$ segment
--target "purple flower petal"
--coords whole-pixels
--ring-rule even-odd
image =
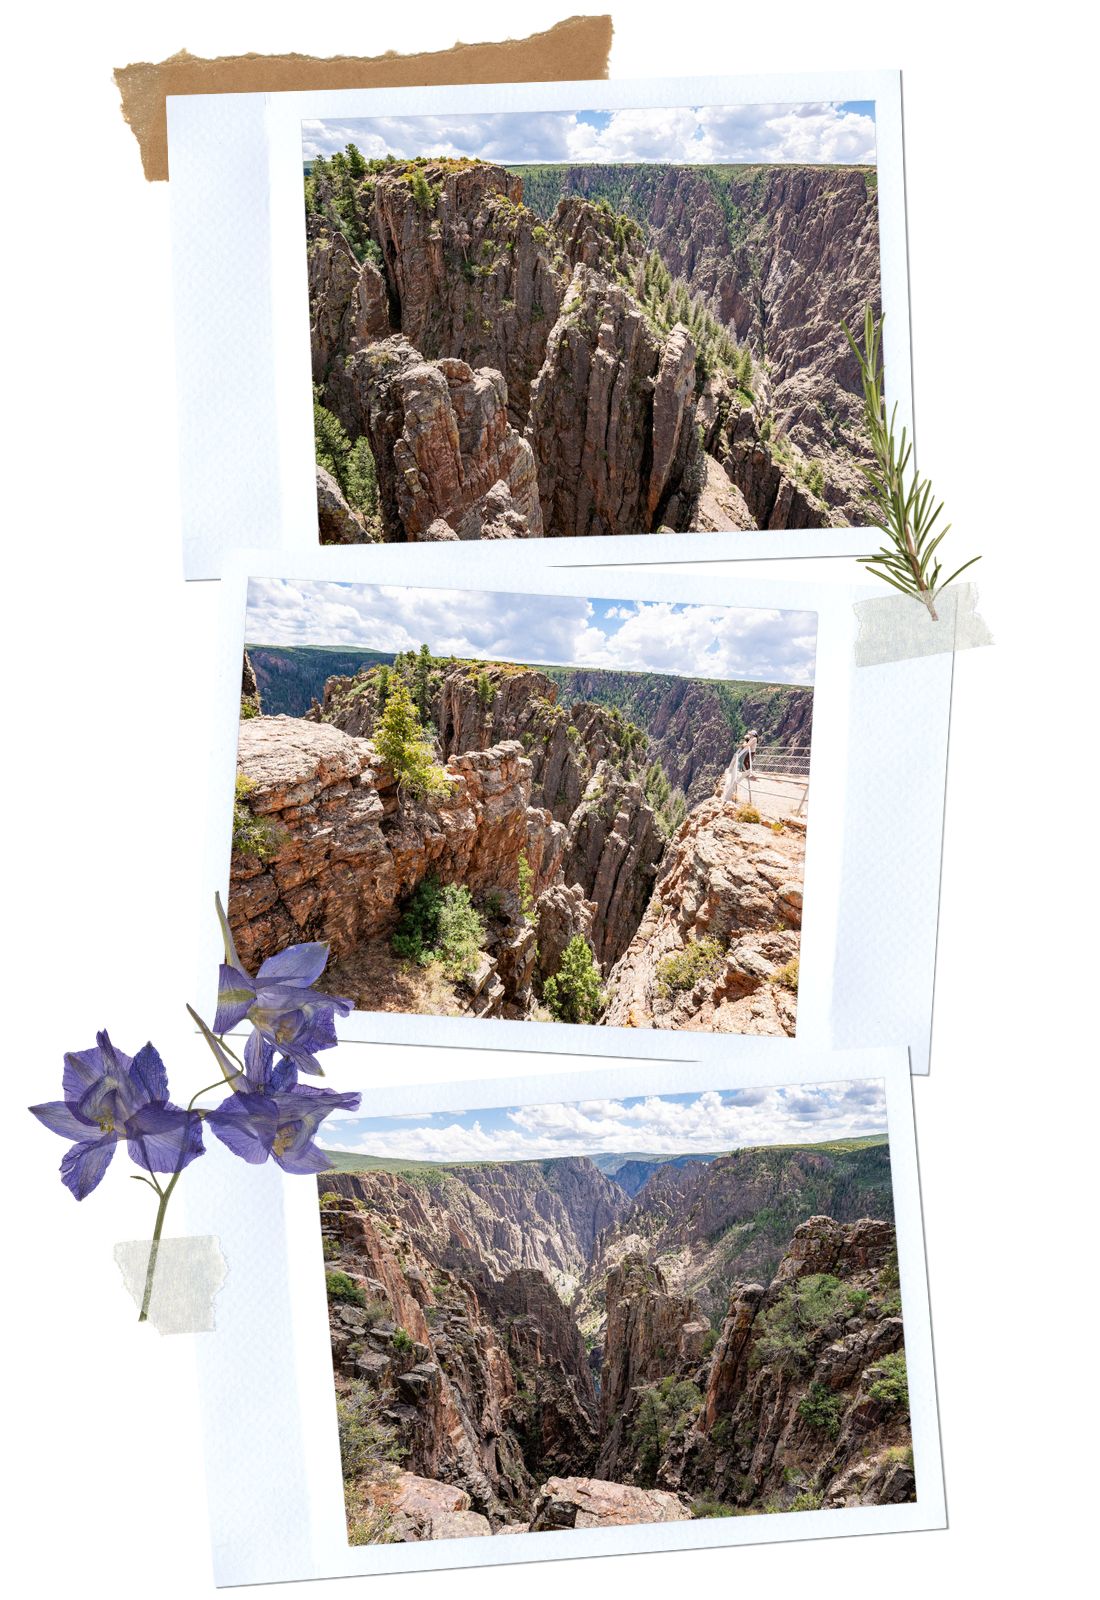
[[[65,1138],[79,1142],[86,1141],[99,1133],[97,1124],[79,1116],[71,1105],[64,1101],[55,1101],[28,1108],[47,1128]]]
[[[163,1173],[173,1173],[185,1167],[203,1153],[202,1119],[195,1113],[170,1105],[147,1105],[142,1107],[127,1121],[125,1130],[130,1158],[145,1170]]]
[[[134,1058],[130,1067],[131,1080],[139,1091],[137,1100],[167,1102],[169,1090],[166,1071],[160,1055],[151,1043],[147,1043]]]
[[[284,1057],[271,1069],[269,1084],[269,1088],[272,1093],[282,1093],[290,1091],[297,1085],[298,1077],[297,1067],[293,1061]]]
[[[275,1160],[284,1171],[296,1175],[309,1175],[329,1170],[333,1165],[324,1151],[307,1137],[300,1142],[292,1142],[281,1153],[277,1150],[273,1152]]]
[[[65,1098],[71,1102],[79,1102],[96,1082],[103,1078],[110,1068],[110,1061],[106,1058],[102,1049],[98,1046],[86,1050],[66,1053],[64,1058],[63,1091]],[[109,1052],[123,1071],[128,1072],[131,1062],[130,1058],[114,1050],[112,1045]],[[101,1033],[97,1038],[106,1039],[108,1035]]]
[[[256,997],[256,989],[250,977],[238,968],[223,963],[219,970],[219,990],[218,1003],[213,1032],[221,1035],[240,1023],[246,1016]]]
[[[215,1135],[237,1156],[250,1163],[261,1163],[267,1159],[278,1130],[278,1109],[274,1101],[266,1096],[248,1092],[228,1096],[206,1119]]]
[[[328,943],[314,942],[294,945],[264,960],[257,974],[256,983],[258,988],[274,985],[282,985],[294,987],[309,987],[322,975],[329,956],[329,947]]]
[[[249,1088],[261,1094],[268,1088],[274,1056],[274,1046],[262,1037],[259,1031],[254,1029],[244,1046],[244,1062]]]
[[[60,1169],[62,1181],[73,1194],[80,1201],[93,1191],[101,1180],[113,1156],[117,1138],[115,1134],[108,1134],[97,1140],[82,1142],[72,1146],[62,1159]]]

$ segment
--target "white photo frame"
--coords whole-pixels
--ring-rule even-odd
[[[875,591],[863,586],[739,580],[734,567],[715,573],[547,568],[526,542],[502,562],[498,550],[468,544],[437,549],[427,587],[698,603],[813,611],[818,619],[810,814],[807,839],[797,1041],[809,1047],[896,1047],[908,1049],[914,1073],[929,1071],[942,822],[953,657],[932,656],[871,667],[856,666],[854,602]],[[297,555],[240,551],[225,564],[219,704],[213,750],[207,884],[227,893],[247,585],[250,576],[418,586],[410,576],[406,546],[341,549]],[[338,1036],[348,1040],[717,1063],[725,1059],[732,1035],[357,1011],[338,1021]],[[196,993],[210,1006],[221,938],[212,914],[206,918]],[[764,1044],[782,1054],[792,1041],[769,1038]]]
[[[912,425],[911,374],[900,73],[892,70],[752,76],[172,97],[168,101],[184,565],[187,578],[218,578],[228,551],[245,546],[312,552],[318,549],[307,290],[301,191],[301,125],[304,118],[439,115],[476,111],[603,110],[873,100],[876,110],[881,283],[887,400],[898,407],[899,425]],[[872,528],[830,528],[808,531],[696,532],[674,544],[678,558],[700,560],[870,554],[880,540]],[[665,562],[671,558],[667,537],[624,536],[535,540],[546,563]],[[409,561],[430,572],[435,554],[404,545]]]
[[[575,1100],[875,1080],[884,1082],[904,1323],[917,1500],[903,1504],[524,1535],[521,1539],[464,1538],[414,1544],[349,1546],[346,1536],[317,1196],[313,1180],[285,1179],[272,1164],[248,1168],[214,1145],[187,1187],[188,1230],[218,1234],[230,1270],[216,1307],[217,1337],[198,1341],[197,1351],[216,1582],[218,1586],[770,1542],[942,1528],[946,1518],[910,1077],[904,1051],[819,1052],[795,1047],[778,1057],[762,1039],[731,1038],[722,1065],[624,1064],[598,1072],[374,1089],[371,1053],[360,1049],[340,1050],[340,1088],[363,1088],[371,1116],[416,1115],[439,1110],[567,1103]]]

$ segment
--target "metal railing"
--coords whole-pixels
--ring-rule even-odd
[[[789,746],[775,745],[758,745],[753,761],[756,773],[808,778],[810,767],[810,744]]]

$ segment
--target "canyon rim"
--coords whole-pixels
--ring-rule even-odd
[[[889,1150],[881,1083],[865,1080],[425,1114],[413,1119],[353,1119],[331,1132],[355,1148],[328,1151],[335,1168],[317,1179],[348,1534],[353,1546],[902,1504],[917,1498]]]
[[[409,542],[845,527],[868,520],[861,466],[867,459],[858,368],[841,329],[882,308],[874,105],[860,103],[662,110],[318,120],[303,124],[303,174],[319,530],[322,543]]]
[[[240,958],[251,971],[289,943],[323,939],[332,949],[322,984],[361,1011],[458,1018],[792,1036],[796,1031],[816,644],[814,613],[633,600],[258,579],[250,581],[242,677],[228,916]]]

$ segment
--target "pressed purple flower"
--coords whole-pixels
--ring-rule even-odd
[[[169,1102],[166,1071],[157,1050],[149,1043],[132,1058],[115,1049],[105,1030],[97,1035],[96,1047],[64,1056],[63,1099],[28,1108],[46,1127],[74,1143],[61,1162],[61,1179],[78,1200],[85,1198],[100,1183],[120,1140],[125,1140],[130,1158],[149,1172],[176,1173],[203,1152],[201,1118]]]
[[[259,1092],[249,1089],[231,1095],[206,1117],[211,1129],[234,1154],[251,1163],[261,1163],[270,1156],[286,1171],[297,1175],[327,1170],[332,1164],[313,1138],[324,1119],[334,1110],[356,1110],[360,1103],[359,1093],[340,1093],[302,1084],[282,1091]]]
[[[219,971],[219,998],[213,1033],[221,1035],[248,1019],[262,1039],[305,1074],[321,1075],[323,1071],[316,1053],[337,1045],[334,1014],[346,1015],[353,1009],[351,1000],[321,993],[312,986],[323,973],[330,952],[327,943],[313,942],[294,945],[264,961],[254,978],[242,968],[219,896],[216,901],[227,956]]]

